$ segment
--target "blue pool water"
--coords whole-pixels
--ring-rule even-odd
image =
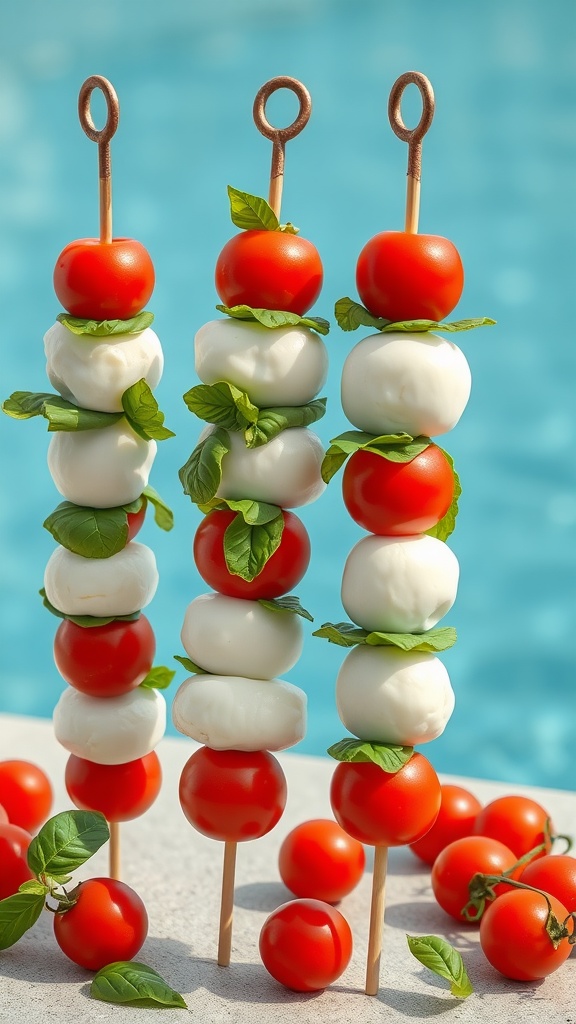
[[[225,185],[266,194],[270,151],[250,120],[253,98],[263,81],[278,74],[299,76],[311,91],[314,107],[310,125],[288,148],[283,211],[324,254],[325,288],[314,312],[331,317],[334,299],[353,292],[355,259],[366,240],[379,230],[403,227],[406,151],[387,126],[387,96],[395,77],[409,68],[424,71],[434,84],[438,112],[424,146],[420,230],[447,235],[458,245],[467,272],[466,288],[455,317],[490,315],[499,325],[459,337],[475,378],[472,397],[460,425],[443,441],[456,460],[465,490],[452,546],[462,565],[458,601],[447,621],[458,628],[459,642],[445,657],[458,702],[445,734],[425,750],[439,771],[569,788],[576,705],[574,642],[576,631],[576,517],[574,284],[576,272],[576,16],[572,0],[490,0],[468,5],[442,0],[220,0],[207,5],[182,1],[28,0],[4,7],[0,40],[0,225],[1,391],[46,389],[42,336],[59,310],[50,281],[56,256],[71,238],[98,233],[96,152],[77,124],[78,87],[89,74],[102,73],[114,83],[121,102],[121,124],[113,145],[115,232],[142,239],[156,264],[157,286],[151,305],[166,355],[166,372],[156,395],[177,438],[161,444],[151,481],[176,510],[177,527],[167,536],[147,524],[141,538],[156,550],[162,582],[149,614],[158,638],[158,661],[168,663],[181,649],[178,633],[186,604],[204,589],[189,552],[199,515],[181,491],[176,472],[194,446],[200,428],[180,399],[195,382],[191,345],[195,329],[214,315],[213,266],[231,232]],[[59,501],[46,467],[47,434],[41,421],[18,423],[0,416],[0,566],[0,711],[49,716],[63,685],[51,662],[55,622],[36,595],[54,542],[40,524]],[[317,504],[301,511],[313,542],[313,563],[298,595],[319,622],[343,618],[338,589],[345,556],[361,534],[343,511],[337,480]],[[319,754],[344,733],[333,706],[334,680],[344,652],[309,636],[302,659],[289,677],[309,694],[309,732],[300,750]],[[317,427],[324,442],[347,427],[339,407],[339,379],[346,352],[360,338],[332,328],[328,415]],[[291,120],[295,105],[276,96],[268,109],[273,121]],[[419,117],[416,96],[407,95],[403,113],[410,124]]]

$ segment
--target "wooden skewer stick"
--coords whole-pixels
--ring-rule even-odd
[[[378,994],[379,986],[380,964],[382,948],[384,918],[386,877],[387,871],[388,848],[384,846],[375,846],[374,851],[374,859],[369,934],[365,986],[365,994],[374,996]]]
[[[280,218],[285,158],[285,144],[300,133],[308,122],[311,112],[311,97],[305,86],[297,79],[287,76],[278,76],[265,83],[258,92],[254,102],[253,115],[256,126],[263,136],[271,140],[273,144],[269,194],[269,204],[278,218]],[[269,122],[265,113],[265,106],[271,94],[282,88],[288,88],[296,94],[300,103],[299,111],[295,120],[285,128],[275,128]]]
[[[418,227],[420,195],[422,140],[433,120],[435,106],[434,93],[430,82],[423,73],[410,71],[400,76],[393,85],[389,98],[388,113],[391,126],[396,135],[408,144],[407,194],[406,205],[405,230],[408,233],[417,233]],[[405,87],[410,84],[416,84],[422,97],[423,109],[419,124],[413,129],[407,129],[402,119],[401,110],[401,100]]]
[[[120,827],[118,822],[109,822],[110,839],[109,842],[109,872],[110,878],[117,880],[121,880],[120,838]]]
[[[84,132],[90,139],[98,144],[99,166],[99,201],[100,223],[100,241],[109,244],[112,240],[111,164],[110,141],[117,130],[119,119],[119,103],[115,90],[109,81],[102,76],[94,75],[85,80],[80,90],[78,103],[79,119]],[[103,128],[99,130],[95,128],[90,109],[91,94],[95,88],[100,88],[105,97],[107,108],[107,119]]]
[[[224,848],[224,853],[220,918],[220,923],[217,961],[219,966],[229,966],[231,954],[234,896],[235,870],[237,846],[236,841],[226,841]]]

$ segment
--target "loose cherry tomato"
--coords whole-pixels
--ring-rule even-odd
[[[419,753],[414,753],[396,774],[388,773],[372,762],[342,763],[337,765],[332,778],[330,797],[333,812],[339,824],[352,836],[362,843],[374,845],[397,846],[411,843],[422,837],[432,826],[440,810],[441,788],[437,775],[429,761]]]
[[[319,254],[313,244],[300,236],[280,231],[258,230],[245,230],[234,236],[226,243],[217,260],[215,274],[216,289],[221,300],[227,306],[246,304],[252,307],[293,312],[302,315],[310,309],[320,294],[323,278],[323,270]]]
[[[54,934],[58,944],[67,957],[80,966],[95,971],[113,962],[131,960],[138,952],[146,939],[148,928],[148,916],[143,902],[136,892],[124,883],[110,878],[93,878],[80,883],[76,891],[78,900],[71,909],[54,915]]]
[[[131,820],[145,813],[156,799],[161,788],[162,776],[161,767],[157,754],[153,751],[143,757],[126,763],[109,765],[100,764],[72,755],[68,759],[65,772],[65,782],[68,795],[78,809],[100,811],[108,821],[118,822]]]
[[[484,953],[493,967],[506,977],[516,980],[529,981],[543,978],[559,968],[569,956],[572,948],[566,937],[561,939],[556,949],[545,928],[549,908],[543,895],[524,889],[515,889],[504,894],[487,907],[480,925],[480,942]],[[551,895],[549,899],[553,913],[561,924],[567,918],[567,909]]]
[[[520,881],[545,892],[555,897],[566,907],[569,913],[576,912],[576,858],[568,855],[549,855],[530,862],[524,869],[520,877]]]
[[[284,904],[276,909],[265,921],[260,934],[259,949],[264,966],[275,979],[289,989],[305,992],[322,990],[339,978],[349,963],[352,953],[352,934],[348,923],[341,913],[328,904],[315,899],[301,899]]]
[[[82,238],[70,242],[59,255],[54,271],[54,289],[59,300],[70,314],[78,318],[100,320],[127,320],[139,313],[145,306],[152,294],[155,281],[154,268],[148,252],[140,242],[127,238],[115,238],[110,242],[103,242],[96,238]]]
[[[513,851],[496,839],[472,835],[453,841],[440,852],[434,862],[431,875],[432,890],[438,903],[446,912],[459,921],[465,921],[462,911],[469,900],[469,883],[476,873],[499,875],[508,870],[516,863],[517,859]],[[507,890],[504,882],[495,887],[496,896]],[[510,877],[518,878],[521,868]]]
[[[143,501],[139,512],[127,513],[128,536],[127,541],[128,544],[137,535],[141,528],[145,519],[147,507],[147,501]]]
[[[282,511],[284,526],[280,545],[257,576],[250,582],[230,573],[225,562],[223,540],[225,531],[237,514],[229,509],[210,511],[199,525],[194,538],[193,553],[198,570],[206,583],[215,590],[227,596],[254,600],[275,598],[287,593],[301,580],[307,570],[310,558],[310,541],[304,525],[296,515],[288,511]]]
[[[447,784],[441,786],[441,807],[436,821],[428,833],[410,847],[414,854],[426,863],[432,865],[439,854],[448,844],[456,840],[472,834],[475,819],[482,806],[473,794],[459,786]]]
[[[19,826],[29,832],[35,832],[48,818],[53,802],[53,792],[51,783],[44,771],[35,764],[22,760],[0,760],[0,800],[11,824]]]
[[[218,751],[204,746],[198,749],[187,761],[181,775],[179,791],[180,802],[186,818],[198,831],[212,839],[236,842],[256,839],[266,834],[277,824],[283,812],[287,795],[286,780],[278,761],[267,751],[246,752],[231,750]]]
[[[459,301],[463,289],[464,279],[462,263],[457,250],[451,241],[440,236],[393,231],[385,231],[374,236],[364,247],[357,262],[356,281],[360,300],[372,314],[394,322],[417,319],[441,320],[450,313]]]
[[[35,877],[27,865],[27,853],[32,837],[29,832],[14,824],[0,824],[0,901],[15,894],[23,883]]]
[[[56,667],[66,682],[82,692],[95,697],[114,697],[130,691],[140,684],[152,667],[156,646],[154,633],[148,620],[142,613],[135,621],[124,621],[116,620],[101,626],[83,627],[65,619],[59,626],[54,638],[54,656]]]
[[[454,494],[454,476],[450,465],[439,446],[431,444],[410,462],[393,462],[378,454],[363,450],[356,451],[346,463],[342,484],[344,502],[350,516],[364,529],[374,534],[390,536],[424,533],[438,523],[449,509]]]
[[[553,832],[549,814],[540,804],[530,798],[523,796],[510,795],[498,798],[486,805],[477,816],[474,827],[474,834],[488,836],[499,840],[511,849],[518,859],[541,844],[545,844],[546,850],[536,856],[543,856],[552,849],[549,832]],[[546,832],[547,821],[550,826]]]
[[[314,819],[300,824],[287,835],[281,846],[279,854],[279,871],[283,882],[296,896],[314,899],[332,903],[337,902],[353,890],[362,877],[365,865],[365,855],[363,845],[346,833],[337,822],[328,819]]]

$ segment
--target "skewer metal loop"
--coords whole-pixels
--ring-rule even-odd
[[[289,76],[278,76],[265,83],[256,95],[253,107],[253,117],[258,130],[273,143],[269,198],[270,205],[279,218],[280,211],[285,157],[285,143],[299,134],[307,124],[311,113],[311,97],[305,86],[298,80]],[[282,88],[287,88],[296,94],[300,104],[297,118],[285,128],[278,128],[271,125],[266,116],[265,108],[268,100],[272,94]]]

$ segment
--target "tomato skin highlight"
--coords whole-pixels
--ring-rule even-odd
[[[151,669],[156,649],[155,635],[148,620],[142,613],[136,620],[125,622],[117,620],[103,625],[86,628],[67,620],[61,623],[55,635],[54,644],[54,658],[57,669],[66,682],[83,693],[96,697],[114,697],[130,691],[139,685]]]
[[[23,883],[35,877],[27,864],[27,853],[32,837],[30,833],[19,826],[14,824],[6,823],[0,825],[0,901],[15,894]]]
[[[576,858],[565,854],[561,855],[553,854],[532,860],[524,869],[520,877],[520,881],[545,892],[553,896],[566,907],[569,913],[576,912]]]
[[[155,279],[153,264],[147,251],[139,241],[127,238],[115,238],[110,242],[103,242],[97,238],[82,238],[70,242],[59,255],[54,271],[54,290],[63,307],[74,317],[97,320],[130,319],[143,309],[152,295]]]
[[[265,921],[261,931],[259,943],[260,956],[268,972],[281,984],[294,991],[307,992],[322,990],[337,980],[346,968],[352,956],[352,934],[348,923],[341,913],[326,903],[313,899],[300,899],[281,905]]]
[[[13,759],[0,761],[0,802],[4,808],[11,824],[16,825],[29,832],[35,832],[48,818],[53,802],[53,791],[51,783],[46,774],[39,766],[24,760]]]
[[[145,906],[138,894],[125,883],[109,878],[91,878],[78,885],[78,900],[70,910],[54,915],[54,934],[58,944],[67,957],[80,966],[95,972],[112,962],[131,960],[141,948],[146,938],[148,929],[148,918]]]
[[[314,819],[297,825],[284,839],[279,852],[279,871],[283,882],[297,897],[317,899],[329,903],[336,903],[354,889],[362,877],[365,865],[365,854],[363,846],[345,832],[337,822],[326,819]]]
[[[500,896],[487,907],[480,925],[480,942],[485,955],[494,968],[506,977],[517,981],[531,981],[543,978],[558,969],[570,955],[572,947],[566,937],[562,938],[556,950],[545,929],[548,907],[543,895],[523,889],[515,889]],[[552,911],[561,924],[569,913],[558,900],[549,896]]]
[[[489,836],[499,840],[511,849],[518,859],[541,844],[545,844],[546,850],[535,856],[542,857],[551,850],[551,843],[545,832],[546,822],[551,820],[548,812],[539,804],[530,798],[519,795],[508,795],[494,800],[485,806],[477,817],[474,828],[474,834]],[[554,830],[551,821],[549,830],[553,834]]]
[[[439,447],[432,444],[410,462],[393,462],[373,452],[358,450],[348,460],[344,469],[342,485],[344,503],[350,516],[364,529],[374,534],[392,536],[424,533],[438,523],[449,509],[454,493],[454,477],[450,464]]]
[[[472,834],[475,819],[482,806],[475,796],[464,788],[449,783],[441,786],[442,793],[440,810],[437,819],[429,832],[414,844],[410,844],[410,848],[414,854],[427,864],[432,865],[439,854],[445,847],[456,840]]]
[[[313,244],[305,238],[285,232],[255,229],[243,231],[231,238],[226,244],[218,257],[215,272],[215,282],[217,293],[224,304],[230,307],[243,304],[258,308],[287,311],[302,315],[309,310],[319,296],[323,280],[323,270],[319,254]]]
[[[235,512],[225,509],[210,511],[201,522],[194,537],[193,548],[194,559],[200,574],[208,586],[226,596],[256,600],[274,598],[286,594],[295,587],[305,574],[310,560],[310,540],[302,521],[293,513],[283,510],[284,526],[280,545],[257,576],[250,582],[229,572],[225,560],[223,542],[225,530],[235,517]]]
[[[499,875],[508,870],[517,862],[514,852],[498,840],[488,837],[472,835],[454,841],[444,848],[435,859],[431,874],[431,884],[435,898],[444,911],[458,921],[462,922],[467,920],[461,912],[469,900],[469,882],[476,873]],[[497,896],[507,891],[506,883],[495,885],[495,892]],[[517,878],[521,870],[519,869],[510,877]]]
[[[153,751],[143,757],[130,762],[108,765],[95,763],[72,754],[68,759],[65,771],[65,784],[69,797],[78,809],[100,811],[108,821],[120,822],[132,820],[146,812],[158,796],[162,781],[161,767],[157,754]]]

